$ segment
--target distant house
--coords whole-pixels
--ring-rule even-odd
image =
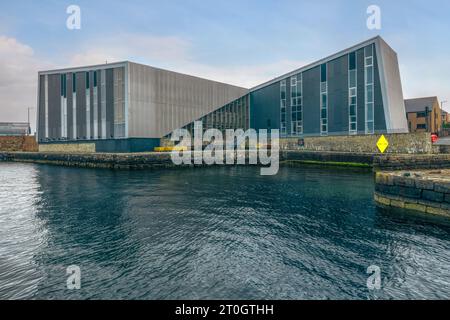
[[[448,111],[443,110],[442,113],[442,123],[445,124],[450,124],[450,113],[446,112]]]
[[[0,136],[22,136],[27,135],[31,132],[30,127],[28,123],[22,123],[4,122],[0,122]]]
[[[423,98],[410,99],[405,100],[405,107],[407,115],[409,130],[411,133],[416,132],[425,132],[438,133],[441,129],[442,123],[442,119],[440,105],[437,97],[427,97]]]

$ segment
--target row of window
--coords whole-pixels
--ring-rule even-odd
[[[60,74],[60,95],[61,99],[60,110],[61,120],[60,135],[62,139],[106,139],[107,130],[106,107],[106,70],[100,70],[98,71],[85,72],[85,92],[82,97],[77,97],[77,80],[76,73],[71,73],[71,77],[68,78],[69,74]],[[125,126],[124,68],[116,68],[114,72],[114,137],[118,138],[125,137],[126,133]],[[77,132],[77,117],[72,117],[72,134],[69,138],[68,130],[67,87],[68,79],[72,80],[72,114],[77,114],[77,99],[84,99],[86,109],[86,133],[81,133]],[[46,140],[50,138],[49,134],[48,97],[48,75],[45,75],[44,84],[45,136]],[[101,95],[100,110],[101,132],[99,132],[98,101],[99,88],[98,87],[98,77],[101,76],[100,91]],[[93,125],[91,129],[91,107],[93,108]],[[92,88],[93,105],[91,106],[91,90]]]
[[[365,130],[366,134],[374,134],[374,58],[373,45],[364,48],[364,77],[365,99]],[[348,55],[348,94],[349,108],[348,114],[349,134],[357,134],[358,130],[358,125],[357,121],[358,117],[358,93],[357,61],[356,52],[353,52]],[[303,134],[303,90],[302,86],[303,82],[303,75],[301,73],[290,78],[291,90],[291,98],[290,102],[291,108],[291,135],[295,136]],[[320,131],[321,135],[328,135],[328,114],[329,110],[328,87],[328,65],[325,63],[320,66],[320,100],[319,104],[320,108]],[[280,129],[282,137],[287,135],[287,80],[281,80],[280,85]]]

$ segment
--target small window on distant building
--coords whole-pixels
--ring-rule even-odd
[[[417,129],[426,129],[426,124],[417,124]]]
[[[426,112],[417,112],[417,116],[418,118],[422,118],[426,117]]]

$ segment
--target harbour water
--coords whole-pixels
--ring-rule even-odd
[[[401,299],[450,298],[450,226],[447,220],[415,216],[405,212],[384,211],[375,207],[373,200],[374,183],[372,172],[308,167],[296,168],[281,168],[277,176],[260,176],[258,167],[232,167],[146,171],[121,171],[69,168],[34,164],[0,163],[0,299]],[[81,274],[81,289],[68,291],[66,268],[72,265],[80,266]],[[379,266],[381,273],[381,290],[368,290],[368,266]]]

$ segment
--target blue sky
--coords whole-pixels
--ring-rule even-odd
[[[244,0],[212,1],[208,0],[158,1],[107,1],[103,0],[87,1],[22,1],[18,0],[0,2],[0,111],[0,120],[26,120],[26,106],[35,106],[36,71],[43,69],[109,62],[116,60],[130,60],[248,87],[255,85],[379,34],[398,52],[405,98],[436,95],[442,100],[450,100],[450,40],[450,2],[443,0],[413,1],[382,1],[374,0],[284,1]],[[71,3],[81,7],[81,30],[66,29],[66,9]],[[374,4],[381,8],[382,30],[368,30],[366,26],[367,7]],[[450,111],[450,103],[445,106]]]

